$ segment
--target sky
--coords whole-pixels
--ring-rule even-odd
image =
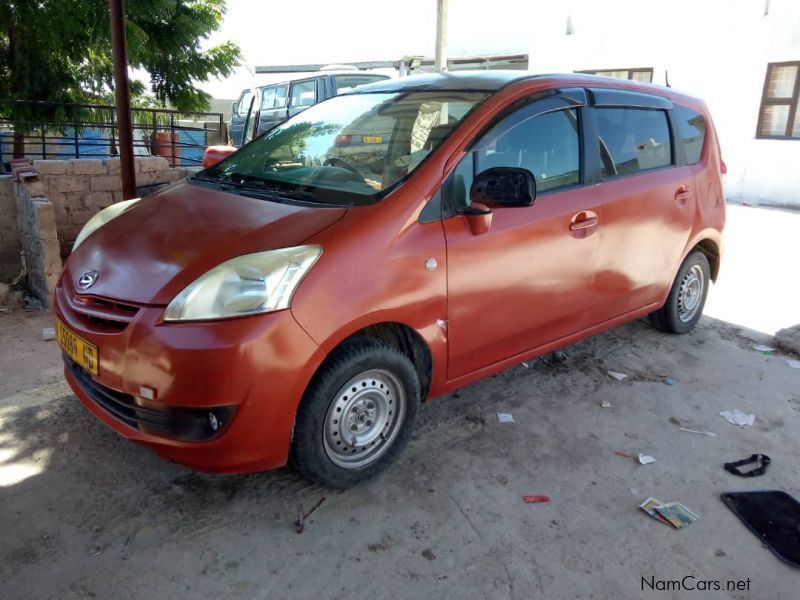
[[[227,40],[235,41],[242,49],[245,65],[226,81],[211,80],[198,86],[218,98],[236,98],[242,89],[254,83],[264,84],[287,76],[253,75],[255,66],[312,63],[340,64],[349,61],[396,60],[405,55],[417,54],[434,56],[436,17],[436,0],[403,0],[399,2],[383,0],[292,0],[283,3],[266,0],[227,0],[228,10],[222,27],[203,44],[208,47]],[[535,22],[529,16],[534,2],[518,0],[449,0],[448,53],[451,57],[480,54],[527,52]]]

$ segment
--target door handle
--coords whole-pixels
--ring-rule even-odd
[[[598,225],[598,217],[588,217],[584,219],[576,221],[570,223],[569,228],[572,231],[577,231],[594,228]]]
[[[574,215],[570,221],[569,227],[572,237],[579,239],[587,237],[595,232],[599,225],[599,220],[597,214],[591,211],[583,211]]]
[[[680,185],[676,191],[674,196],[675,200],[682,204],[685,204],[687,200],[691,197],[692,193],[690,188],[685,185]]]

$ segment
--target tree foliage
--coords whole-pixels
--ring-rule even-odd
[[[31,100],[57,102],[97,102],[107,98],[113,89],[109,12],[107,0],[0,0],[0,99]],[[187,111],[208,109],[210,97],[195,86],[212,77],[228,77],[241,58],[237,44],[227,42],[202,51],[201,43],[220,27],[225,11],[225,0],[126,0],[125,8],[129,66],[150,74],[149,90],[161,105]],[[21,125],[25,120],[46,118],[54,123],[71,117],[59,113],[58,107],[14,109],[0,105],[0,111]],[[148,90],[139,81],[132,81],[132,93],[141,94]]]

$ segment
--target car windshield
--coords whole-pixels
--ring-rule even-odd
[[[471,110],[488,97],[486,92],[403,92],[397,93],[367,93],[338,96],[309,108],[254,140],[223,161],[198,174],[195,179],[213,181],[250,192],[261,190],[310,201],[346,205],[368,204],[385,193],[413,171],[426,157],[442,143]]]

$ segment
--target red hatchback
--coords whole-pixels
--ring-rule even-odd
[[[267,469],[291,462],[308,477],[341,488],[371,477],[389,464],[409,441],[421,402],[626,321],[649,315],[656,328],[673,333],[688,333],[700,318],[709,285],[718,273],[725,210],[720,178],[724,169],[712,121],[703,102],[666,88],[583,75],[535,75],[517,72],[460,72],[382,81],[315,105],[191,178],[142,199],[118,203],[97,214],[81,232],[56,289],[56,318],[69,384],[83,403],[108,426],[171,460],[205,471],[233,473]]]

